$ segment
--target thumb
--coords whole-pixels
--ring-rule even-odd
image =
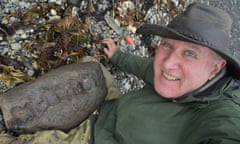
[[[112,55],[111,57],[111,53],[108,48],[105,48],[103,49],[105,54],[107,55],[108,59],[111,59]]]

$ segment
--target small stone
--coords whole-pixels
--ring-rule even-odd
[[[12,43],[11,46],[12,49],[15,50],[19,50],[23,47],[18,43]]]
[[[28,76],[33,76],[35,72],[33,71],[35,70],[31,70],[31,69],[27,71]]]
[[[57,11],[55,9],[51,9],[50,12],[50,13],[52,16],[56,16],[57,15]]]

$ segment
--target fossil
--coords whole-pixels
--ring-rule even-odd
[[[100,65],[96,62],[80,62],[59,67],[34,80],[11,89],[0,96],[0,106],[2,111],[6,126],[9,130],[18,133],[29,133],[46,129],[59,129],[65,131],[67,131],[77,126],[91,114],[104,99],[107,94],[107,90],[104,77]]]

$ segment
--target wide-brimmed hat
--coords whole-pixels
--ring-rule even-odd
[[[143,35],[149,34],[158,35],[162,37],[190,42],[208,47],[209,48],[220,54],[223,58],[227,60],[227,65],[228,73],[234,77],[240,80],[240,62],[233,54],[230,47],[230,38],[232,21],[230,15],[226,12],[218,8],[210,6],[205,4],[199,3],[193,3],[188,6],[186,10],[174,18],[167,26],[163,26],[155,24],[145,24],[138,28],[136,32]]]

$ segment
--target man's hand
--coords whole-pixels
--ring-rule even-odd
[[[109,38],[105,39],[103,39],[102,42],[104,44],[108,47],[104,48],[104,51],[108,58],[109,59],[111,59],[113,55],[114,55],[117,50],[117,47],[113,39]]]

